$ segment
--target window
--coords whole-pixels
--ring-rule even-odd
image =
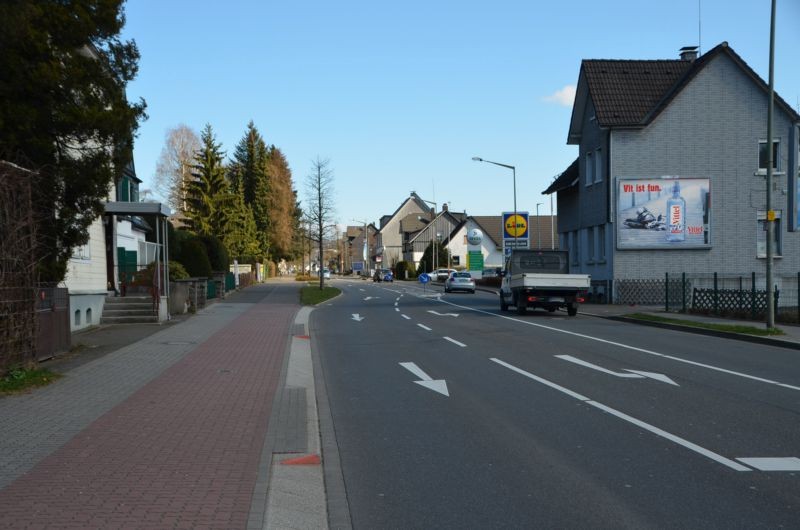
[[[74,248],[73,250],[72,259],[79,260],[91,260],[90,244],[88,242],[87,244],[80,246]]]
[[[594,182],[598,182],[602,181],[602,163],[601,150],[598,148],[595,153],[594,159],[595,163],[594,176]]]
[[[760,140],[758,152],[759,160],[759,164],[758,169],[759,173],[766,173],[768,161],[767,140]],[[772,153],[773,159],[773,171],[778,172],[780,167],[779,160],[779,151],[780,139],[773,139],[773,149]]]
[[[594,263],[595,231],[594,227],[589,227],[587,230],[587,263]]]
[[[757,258],[766,258],[766,237],[767,231],[766,212],[760,209],[757,213],[757,234],[756,238],[757,246]],[[782,210],[775,210],[773,249],[773,256],[782,256],[781,241],[781,228],[782,230],[781,216]]]
[[[458,255],[455,255],[451,256],[453,266],[460,266],[460,256]]]
[[[585,181],[585,185],[588,186],[593,183],[593,169],[594,171],[593,153],[591,152],[586,153],[585,170],[586,176]]]
[[[597,225],[597,233],[598,247],[597,258],[599,262],[605,262],[605,225]]]

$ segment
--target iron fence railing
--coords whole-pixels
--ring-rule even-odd
[[[615,279],[613,286],[613,301],[618,304],[657,305],[664,306],[666,311],[701,313],[742,318],[761,319],[765,316],[767,304],[767,289],[765,275],[752,272],[748,274],[737,275],[712,273],[701,274],[679,273],[667,273],[663,278]],[[774,304],[776,319],[783,322],[800,322],[800,272],[793,275],[774,275]]]

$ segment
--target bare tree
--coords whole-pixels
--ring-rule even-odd
[[[166,132],[164,145],[157,163],[155,178],[155,187],[158,193],[162,196],[173,211],[180,212],[184,214],[187,212],[186,190],[191,176],[191,170],[195,156],[200,148],[200,141],[196,133],[185,124],[180,124]]]
[[[333,172],[329,167],[330,163],[328,159],[321,159],[317,157],[312,163],[311,171],[306,178],[306,193],[307,205],[304,211],[305,218],[311,225],[311,238],[318,246],[318,261],[321,267],[323,263],[323,250],[324,242],[335,229],[335,224],[333,220],[335,209],[333,198],[334,193],[333,182]],[[324,288],[324,277],[320,269],[319,280],[320,289]]]

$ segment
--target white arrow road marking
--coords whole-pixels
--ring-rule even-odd
[[[362,288],[359,288],[359,292],[360,291],[364,292],[366,290]]]
[[[460,314],[454,313],[440,313],[436,311],[432,310],[428,310],[427,312],[438,316],[447,316],[458,317],[459,315]]]
[[[409,320],[411,319],[412,318],[404,314],[401,314],[402,317],[408,320]]]
[[[416,376],[422,380],[413,382],[448,397],[449,397],[449,394],[445,380],[434,380],[429,376],[414,363],[412,362],[401,362],[399,364],[411,372]]]
[[[466,344],[462,343],[447,336],[444,336],[443,338],[461,347],[466,347]]]
[[[635,370],[626,369],[626,372],[632,372],[630,373],[625,373],[615,372],[569,355],[556,355],[555,357],[611,375],[621,378],[633,378],[637,379],[642,378],[651,378],[659,381],[677,386],[680,386],[664,374]]]
[[[430,330],[432,329],[422,324],[418,323],[417,325],[422,328],[428,331],[432,331]]]
[[[352,319],[356,321],[360,321],[364,320],[365,317],[362,317],[357,313],[353,314],[352,315]]]
[[[565,394],[635,425],[652,433],[662,437],[737,471],[751,471],[753,470],[735,461],[713,452],[684,439],[616,410],[566,388],[495,358],[491,358],[490,360],[522,375]]]

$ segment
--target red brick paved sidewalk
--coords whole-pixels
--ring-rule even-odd
[[[128,398],[87,427],[66,444],[0,492],[0,526],[16,528],[240,528],[246,527],[267,425],[281,373],[290,327],[298,305],[267,303],[261,301]]]

